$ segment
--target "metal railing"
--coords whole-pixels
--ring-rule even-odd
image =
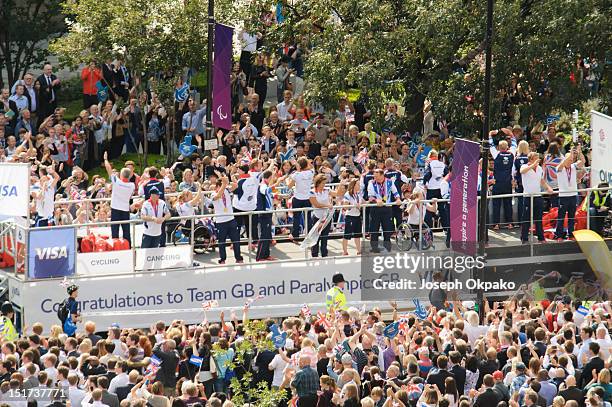
[[[132,219],[128,221],[115,221],[93,222],[78,224],[30,228],[14,223],[7,229],[14,231],[22,230],[25,236],[24,241],[29,242],[29,234],[31,230],[56,230],[60,228],[91,229],[114,225],[130,224],[130,231],[132,243],[130,249],[135,260],[137,247],[136,240],[136,227],[144,222],[139,219]],[[535,240],[534,219],[534,197],[556,195],[557,191],[551,194],[544,192],[537,194],[520,193],[496,195],[491,195],[487,198],[492,201],[496,199],[522,197],[530,200],[529,227],[529,242],[533,254],[533,244]],[[310,207],[306,208],[284,208],[267,211],[259,211],[241,212],[233,217],[246,216],[248,220],[247,227],[251,226],[258,215],[283,214],[290,213],[294,216],[298,213],[307,213],[312,211],[316,208]],[[174,222],[191,221],[190,236],[189,243],[177,243],[181,244],[189,244],[193,250],[196,225],[199,221],[213,219],[218,215],[211,214],[198,214],[191,216],[182,216],[172,217],[165,223]],[[362,220],[361,234],[363,239],[368,234],[373,233],[367,229],[366,220],[366,212],[368,208],[375,208],[379,205],[368,203],[359,204]],[[575,192],[578,199],[579,193],[586,193],[586,207],[590,208],[590,196],[592,191],[609,191],[612,187],[605,188],[589,188],[579,189],[569,192]],[[241,244],[247,244],[247,255],[249,263],[253,263],[253,256],[250,250],[254,242],[252,233],[248,230],[247,237],[239,239]],[[26,280],[28,277],[29,251],[25,244],[23,256],[25,265],[24,273]],[[418,219],[423,219],[424,205],[435,201],[424,199],[418,207],[419,215]],[[303,216],[304,227],[300,239],[309,229],[310,216]],[[13,233],[13,252],[15,261],[20,254],[17,250],[16,233]],[[354,208],[356,205],[335,205],[332,210],[336,211]],[[420,222],[418,232],[418,243],[422,242],[423,236],[423,222]],[[303,258],[282,261],[302,261],[309,258],[309,248],[305,248]],[[86,200],[59,201],[57,204],[80,203],[87,202]],[[272,236],[272,240],[281,241],[290,239],[281,235]],[[335,231],[329,233],[329,237],[334,238],[341,236],[342,232]],[[437,199],[437,203],[449,203],[450,199]],[[587,210],[587,229],[590,228],[590,217]],[[75,250],[78,246],[78,233],[75,233]],[[399,225],[395,225],[394,230],[382,232],[394,233]],[[225,242],[226,247],[231,247],[233,241]],[[520,228],[525,220],[517,222]],[[14,273],[18,272],[16,260]],[[385,204],[384,206],[394,206],[398,204]],[[102,198],[99,200],[110,200],[110,198]],[[448,205],[446,210],[451,211]],[[213,247],[218,247],[218,242]],[[576,205],[578,210],[579,201]],[[287,227],[291,225],[281,225]]]

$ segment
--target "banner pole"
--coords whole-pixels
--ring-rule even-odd
[[[491,54],[492,48],[493,24],[493,14],[494,0],[487,0],[487,12],[485,42],[485,50],[486,56],[485,60],[484,109],[482,133],[481,137],[483,152],[482,156],[481,187],[480,217],[479,224],[479,254],[484,257],[487,237],[487,228],[486,223],[487,217],[488,167],[489,149],[486,144],[490,127],[491,78],[491,68],[492,58]],[[477,298],[481,320],[484,319],[484,296],[482,290],[478,290]],[[479,269],[479,278],[483,275],[482,269]]]
[[[207,93],[206,116],[206,129],[205,140],[211,140],[213,137],[212,112],[213,84],[213,60],[214,38],[215,21],[214,14],[214,0],[208,0],[208,27],[207,50]]]

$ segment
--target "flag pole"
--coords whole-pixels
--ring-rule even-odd
[[[208,27],[207,50],[207,84],[206,117],[206,129],[205,140],[209,140],[213,138],[212,111],[212,99],[213,95],[212,91],[213,81],[213,60],[214,38],[215,19],[214,16],[214,0],[208,0]]]
[[[488,203],[487,197],[488,187],[488,170],[489,148],[487,144],[490,130],[491,72],[491,64],[492,58],[491,54],[492,46],[493,24],[493,12],[494,0],[487,0],[487,12],[485,42],[485,51],[486,55],[485,62],[485,79],[484,102],[482,135],[482,163],[481,176],[480,207],[480,218],[478,222],[479,232],[479,255],[484,256],[487,237],[487,224],[486,226]],[[479,305],[479,312],[481,319],[484,319],[484,295],[482,289],[479,289],[477,293],[477,301]],[[483,277],[483,269],[479,269],[479,278]]]

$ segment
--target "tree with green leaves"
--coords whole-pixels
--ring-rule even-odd
[[[0,9],[0,78],[6,78],[10,85],[20,78],[31,68],[42,64],[48,56],[47,42],[52,39],[64,33],[66,29],[64,18],[60,5],[60,0],[3,0]]]
[[[279,403],[286,395],[284,390],[280,389],[269,389],[266,382],[261,382],[255,386],[253,382],[253,373],[250,369],[251,361],[255,356],[256,352],[266,350],[273,350],[274,346],[271,340],[267,335],[267,330],[266,321],[262,320],[253,320],[244,322],[244,335],[241,341],[237,342],[235,347],[236,353],[234,358],[227,368],[235,370],[240,366],[247,367],[246,371],[239,377],[232,377],[230,387],[232,391],[232,400],[235,405],[239,406],[248,403],[260,407],[276,407]],[[213,347],[213,355],[222,351],[217,343]]]
[[[480,113],[483,100],[485,8],[482,3],[470,0],[403,1],[395,0],[306,0],[298,2],[280,1],[284,23],[269,25],[261,18],[262,12],[277,7],[277,0],[253,0],[248,7],[236,9],[248,30],[262,32],[267,47],[273,52],[282,44],[302,43],[307,51],[305,57],[305,77],[308,97],[328,108],[336,108],[339,94],[356,88],[365,96],[379,120],[383,115],[385,101],[400,100],[406,108],[406,124],[413,132],[421,127],[423,101],[428,97],[433,103],[436,116],[442,116],[464,131],[472,133],[480,129]],[[518,108],[520,124],[527,125],[531,115],[539,117],[557,108],[569,110],[588,97],[583,87],[571,85],[570,75],[575,69],[578,56],[596,57],[602,65],[609,45],[607,30],[612,21],[605,0],[587,0],[573,3],[557,0],[496,0],[494,17],[492,126],[500,125],[509,107]],[[509,97],[512,101],[511,107],[504,103]]]
[[[207,32],[207,2],[203,0],[192,0],[177,2],[169,2],[165,0],[128,0],[120,2],[108,0],[85,0],[75,1],[65,0],[63,4],[64,12],[70,16],[68,34],[52,42],[50,47],[65,65],[74,66],[93,60],[101,61],[121,55],[139,83],[139,92],[146,86],[152,87],[148,80],[157,74],[172,83],[187,68],[201,69],[206,66]],[[174,116],[171,111],[171,105],[167,105],[170,119]],[[147,153],[145,136],[145,163]],[[167,90],[158,80],[158,85]],[[219,7],[222,11],[224,2]],[[224,3],[228,8],[230,2]]]

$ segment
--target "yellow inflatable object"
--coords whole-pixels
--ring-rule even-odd
[[[594,272],[596,277],[600,282],[608,294],[612,294],[612,254],[603,238],[592,230],[575,230],[573,234],[588,262]]]

